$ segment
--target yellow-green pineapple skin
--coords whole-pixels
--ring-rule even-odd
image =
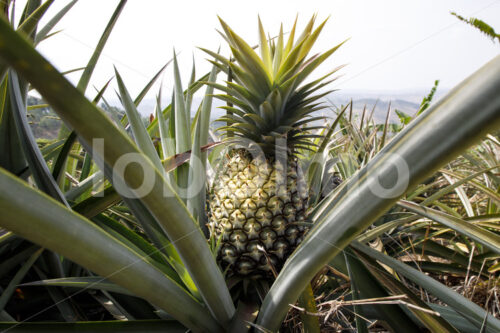
[[[307,191],[297,166],[296,157],[290,156],[282,164],[273,157],[260,157],[254,158],[248,153],[242,150],[234,150],[215,179],[209,201],[210,209],[210,225],[217,239],[221,239],[218,255],[219,265],[231,275],[272,278],[273,271],[278,272],[289,255],[301,241],[305,232],[304,223],[307,205]]]

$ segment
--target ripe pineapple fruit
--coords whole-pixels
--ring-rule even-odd
[[[222,20],[220,20],[226,40],[231,48],[233,59],[228,59],[208,50],[203,50],[216,59],[211,62],[234,79],[226,85],[212,84],[225,93],[215,96],[227,102],[227,115],[219,119],[228,125],[219,129],[226,131],[225,140],[232,146],[216,177],[209,196],[209,223],[212,231],[220,242],[218,257],[221,267],[231,275],[254,277],[272,277],[283,265],[286,259],[300,242],[305,232],[304,223],[307,207],[307,192],[303,175],[299,172],[297,156],[301,149],[309,149],[317,135],[309,134],[317,128],[310,123],[323,117],[312,117],[313,113],[323,108],[320,98],[328,93],[315,93],[329,82],[324,81],[339,68],[316,80],[305,84],[305,80],[312,71],[337,50],[341,43],[324,53],[307,56],[327,20],[314,29],[315,16],[313,16],[300,36],[295,40],[296,21],[285,44],[282,26],[276,40],[267,40],[263,27],[259,18],[260,56]],[[238,148],[238,144],[247,148]]]

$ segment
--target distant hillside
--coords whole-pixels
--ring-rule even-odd
[[[43,101],[37,97],[29,96],[28,99],[28,103],[29,109],[27,113],[27,118],[32,130],[34,135],[36,138],[53,139],[57,138],[58,133],[62,122],[58,116],[48,107],[46,107]]]
[[[51,140],[57,138],[61,127],[62,122],[57,114],[49,107],[47,107],[42,99],[32,96],[28,96],[28,103],[29,109],[27,113],[28,121],[36,139],[41,138]],[[99,105],[112,120],[117,121],[125,114],[124,110],[118,107],[112,106],[109,107],[103,104]],[[145,123],[149,120],[144,119]]]
[[[325,98],[325,104],[337,109],[349,103],[352,98],[353,104],[353,117],[360,117],[365,106],[367,110],[366,114],[367,118],[375,106],[373,117],[376,123],[384,123],[388,108],[390,103],[391,108],[389,119],[390,123],[398,123],[398,118],[394,110],[398,110],[413,116],[418,109],[423,97],[427,95],[428,91],[421,90],[409,91],[383,92],[369,91],[337,91],[330,94]],[[36,138],[54,139],[57,137],[61,123],[59,117],[50,108],[43,106],[37,107],[45,103],[40,99],[29,95],[28,104],[31,108],[28,112],[28,119]],[[123,108],[118,100],[107,100],[111,105],[108,106],[101,103],[100,107],[115,121],[121,118],[124,113]],[[144,118],[144,122],[147,123],[150,114],[153,114],[156,106],[156,100],[152,98],[145,98],[137,108]],[[226,112],[218,107],[225,104],[219,100],[214,99],[211,117],[214,121]],[[198,95],[193,98],[192,117],[194,115],[202,100]],[[435,101],[446,92],[438,91],[433,100]],[[321,113],[326,116],[332,116],[331,112],[326,109]],[[164,108],[170,101],[164,100],[162,104]],[[217,127],[217,123],[212,125]]]
[[[376,122],[381,123],[385,122],[386,113],[391,102],[390,123],[398,122],[398,118],[394,111],[399,110],[413,116],[418,109],[423,97],[429,93],[429,90],[422,89],[398,91],[393,92],[387,91],[342,90],[331,93],[325,99],[326,105],[330,105],[337,108],[347,104],[352,98],[353,102],[353,111],[354,115],[360,115],[365,105],[369,113],[377,104],[373,116]],[[148,116],[154,112],[156,105],[156,100],[152,98],[145,98],[141,103],[138,108],[143,116]],[[225,111],[217,108],[225,104],[219,100],[214,99],[211,117],[214,120],[223,115]],[[193,98],[192,116],[194,115],[202,99],[198,95]],[[437,90],[434,101],[440,98],[446,91]],[[171,101],[164,99],[161,106],[165,107]],[[120,105],[117,101],[111,104]],[[328,110],[323,113],[328,115]]]
[[[361,117],[364,108],[366,107],[366,116],[367,118],[374,108],[373,117],[376,123],[384,123],[390,105],[389,122],[394,123],[399,122],[399,119],[396,114],[395,110],[401,111],[409,115],[413,116],[419,108],[419,104],[400,99],[392,100],[385,100],[370,98],[353,99],[353,115]],[[339,104],[334,106],[339,107],[347,104],[350,100],[345,100]]]
[[[416,89],[417,90],[397,91],[392,92],[388,91],[364,91],[360,90],[344,91],[339,91],[332,93],[327,96],[329,103],[337,107],[347,104],[352,98],[353,104],[353,115],[360,115],[366,105],[368,115],[375,106],[373,117],[377,123],[384,123],[390,103],[390,107],[389,122],[394,123],[399,121],[397,116],[395,110],[401,111],[409,115],[413,116],[419,108],[423,98],[428,94],[430,90]],[[447,91],[438,89],[434,97],[433,102],[434,102],[444,95]]]

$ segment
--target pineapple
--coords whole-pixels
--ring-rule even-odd
[[[341,43],[324,53],[308,57],[309,52],[327,20],[314,29],[315,16],[313,16],[300,36],[295,40],[296,20],[285,44],[282,26],[276,39],[267,39],[259,17],[260,55],[231,29],[224,21],[220,20],[225,38],[231,49],[233,58],[228,59],[216,53],[203,49],[215,59],[210,61],[234,79],[225,85],[212,84],[225,93],[217,96],[228,103],[226,115],[218,120],[228,123],[219,129],[226,132],[224,140],[232,144],[214,181],[209,197],[209,225],[214,235],[220,242],[218,249],[218,260],[221,266],[229,275],[271,278],[280,270],[287,258],[304,237],[307,206],[307,191],[304,178],[298,167],[299,150],[310,149],[316,136],[310,132],[318,128],[310,124],[322,118],[311,115],[324,107],[319,99],[330,92],[316,93],[326,85],[325,79],[334,73],[338,68],[318,79],[305,84],[305,80],[312,71],[337,50]]]

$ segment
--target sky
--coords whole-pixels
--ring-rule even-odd
[[[298,14],[298,30],[302,29],[313,14],[317,12],[318,22],[329,19],[313,50],[322,52],[343,41],[349,39],[318,71],[318,75],[340,65],[348,65],[341,70],[341,76],[331,87],[347,91],[399,91],[430,88],[436,79],[440,79],[442,90],[453,87],[498,54],[500,50],[500,43],[494,43],[478,31],[449,14],[452,10],[465,17],[476,17],[490,24],[496,31],[500,31],[500,0],[466,0],[360,1],[316,0],[260,1],[193,1],[129,0],[124,9],[108,41],[90,85],[101,88],[113,75],[113,65],[117,68],[132,96],[136,95],[161,67],[172,58],[174,47],[177,54],[184,86],[189,78],[194,57],[198,77],[210,70],[206,55],[196,47],[203,47],[216,51],[221,45],[223,54],[229,53],[217,31],[220,27],[217,15],[224,19],[232,28],[250,44],[257,44],[257,18],[258,14],[270,35],[277,34],[281,22],[287,32]],[[41,43],[38,48],[59,70],[64,71],[85,66],[119,0],[80,0],[54,30],[62,31]],[[169,96],[172,88],[173,73],[171,64],[162,78],[163,91]],[[56,0],[45,17],[49,18],[70,1]],[[18,1],[16,10],[19,18],[24,1]],[[80,73],[69,75],[70,80],[77,83]]]

